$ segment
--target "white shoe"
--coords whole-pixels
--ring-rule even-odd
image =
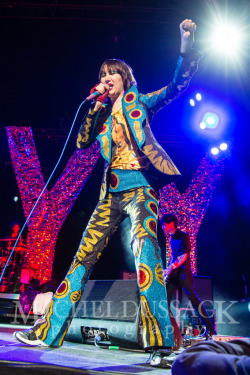
[[[37,337],[35,333],[32,328],[27,330],[21,331],[17,331],[13,333],[14,338],[18,340],[19,342],[33,346],[43,346],[48,347],[48,345],[39,339]]]

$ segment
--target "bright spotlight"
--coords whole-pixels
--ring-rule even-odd
[[[220,149],[220,150],[224,151],[227,150],[228,146],[227,143],[223,142],[225,143],[221,143],[219,147]]]
[[[208,125],[211,125],[209,126],[214,127],[214,125],[216,121],[214,116],[208,116],[206,120]]]
[[[202,99],[202,97],[200,93],[197,93],[196,95],[196,99],[197,101],[201,101]]]
[[[195,101],[193,99],[189,99],[191,100],[189,101],[191,106],[195,106]]]
[[[211,128],[216,128],[219,122],[219,120],[218,116],[214,113],[206,113],[203,118],[203,122],[206,124],[206,127]]]
[[[204,121],[200,123],[200,127],[201,129],[205,129],[206,127],[206,123]]]
[[[219,153],[219,149],[217,147],[213,147],[211,150],[211,152],[213,155],[217,155]]]
[[[241,43],[242,39],[242,37],[241,32],[239,27],[230,25],[231,24],[220,24],[215,28],[214,33],[211,40],[212,46],[221,54],[228,55],[232,55],[236,54]]]
[[[206,15],[206,26],[204,29],[204,47],[209,54],[211,59],[211,65],[213,69],[217,66],[220,70],[224,68],[227,75],[228,75],[228,69],[235,70],[235,73],[241,75],[248,68],[247,64],[249,56],[249,18],[247,10],[247,7],[241,9],[239,5],[234,9],[233,4],[231,8],[232,1],[225,1],[226,6],[223,10],[219,4],[224,2],[210,0],[205,3],[208,3],[208,12]]]
[[[18,197],[16,196],[14,196],[13,199],[14,202],[18,202]]]

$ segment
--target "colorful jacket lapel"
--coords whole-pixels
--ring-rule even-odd
[[[140,149],[145,141],[145,136],[142,125],[144,120],[146,119],[146,111],[140,103],[139,105],[138,96],[139,96],[137,88],[133,85],[124,96],[122,100],[122,105],[125,116],[128,122],[137,144]]]

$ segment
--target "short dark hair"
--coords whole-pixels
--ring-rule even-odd
[[[175,227],[176,228],[177,228],[178,222],[178,220],[176,216],[172,214],[164,214],[161,218],[160,222],[162,226],[165,223],[169,224],[169,223],[173,222]]]
[[[133,85],[137,86],[137,83],[133,74],[132,68],[126,63],[122,60],[116,59],[108,59],[103,62],[99,71],[99,81],[101,80],[101,76],[103,72],[105,66],[107,66],[108,71],[114,70],[118,72],[122,77],[125,91],[126,91]]]

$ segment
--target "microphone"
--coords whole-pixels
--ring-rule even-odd
[[[94,92],[87,97],[86,97],[85,101],[90,101],[97,98],[100,94],[101,95],[98,91],[96,91]]]
[[[101,94],[97,91],[96,91],[94,92],[87,97],[86,97],[85,101],[90,101],[96,99],[98,96],[103,95],[105,94]],[[104,83],[105,88],[109,91],[110,89],[109,85],[105,84]]]

